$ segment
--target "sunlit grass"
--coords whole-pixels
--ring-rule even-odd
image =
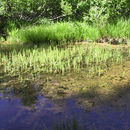
[[[105,36],[112,38],[125,38],[123,39],[127,38],[125,39],[130,39],[130,19],[127,20],[121,19],[115,24],[108,24],[105,26],[101,28],[100,29],[100,35],[103,37],[107,37]]]
[[[85,69],[90,74],[97,74],[100,76],[103,70],[105,69],[107,70],[108,65],[112,63],[113,62],[122,62],[123,58],[123,56],[120,50],[118,49],[114,49],[110,46],[101,46],[93,44],[87,44],[85,45],[80,45],[70,46],[62,48],[56,47],[58,46],[53,47],[51,46],[47,48],[42,47],[38,48],[36,45],[33,49],[26,48],[28,49],[22,49],[18,51],[14,50],[10,52],[7,53],[3,52],[0,53],[0,57],[1,61],[0,64],[3,68],[3,72],[12,75],[20,75],[26,73],[60,73],[64,74],[67,72],[74,71],[78,71],[82,69]]]
[[[47,25],[46,24],[24,27],[19,30],[17,29],[15,29],[10,32],[9,33],[8,41],[15,42],[20,42],[28,44],[28,43],[40,45],[38,44],[44,44],[48,43],[49,44],[60,44],[68,42],[73,42],[86,40],[89,41],[97,41],[97,40],[105,37],[110,38],[129,39],[130,39],[130,20],[125,20],[121,19],[115,24],[109,24],[109,23],[103,26],[90,25],[84,22],[60,22],[54,23]]]

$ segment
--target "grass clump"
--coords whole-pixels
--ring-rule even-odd
[[[12,75],[20,75],[26,73],[61,73],[63,74],[67,72],[74,71],[78,71],[82,69],[83,69],[87,70],[89,74],[93,74],[95,73],[99,75],[101,75],[103,68],[107,69],[107,66],[112,62],[121,62],[123,58],[121,51],[117,49],[113,49],[112,47],[104,47],[87,44],[88,45],[79,45],[71,47],[60,48],[56,46],[57,47],[51,47],[51,46],[47,48],[40,47],[39,49],[36,45],[33,49],[23,49],[18,51],[14,50],[12,52],[8,52],[8,54],[3,52],[0,53],[0,60],[1,58],[0,67],[4,68],[3,69],[3,72]]]
[[[125,20],[121,19],[115,24],[107,24],[103,26],[95,25],[90,25],[84,22],[60,22],[49,24],[35,25],[24,28],[22,28],[19,30],[16,29],[11,32],[10,33],[10,38],[9,36],[8,40],[13,40],[17,42],[19,41],[23,43],[41,44],[41,43],[58,44],[69,42],[84,41],[84,40],[91,41],[96,41],[102,38],[111,38],[126,39],[130,39],[130,20]]]
[[[44,43],[50,43],[50,44],[52,43],[57,44],[61,42],[61,43],[71,41],[76,38],[75,27],[74,29],[73,24],[69,23],[55,23],[57,24],[53,24],[48,26],[42,25],[30,27],[20,30],[19,37],[22,42],[27,43],[29,43],[27,42],[37,44]]]
[[[118,20],[116,24],[108,24],[104,26],[101,28],[100,29],[100,33],[101,37],[106,37],[115,38],[119,38],[130,39],[130,30],[129,32],[130,28],[130,19],[126,20],[121,19],[119,20]]]

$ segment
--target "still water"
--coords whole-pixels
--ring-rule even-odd
[[[109,130],[113,129],[122,130],[130,130],[130,103],[128,98],[124,99],[125,105],[121,107],[121,106],[116,107],[116,106],[113,107],[108,104],[95,107],[88,111],[87,111],[79,105],[76,102],[74,98],[59,100],[55,100],[45,97],[42,95],[33,90],[28,90],[24,89],[21,91],[14,91],[10,93],[7,92],[2,90],[0,92],[0,130],[45,130],[43,129],[51,130],[55,129],[57,125],[61,129],[64,123],[67,130],[67,126],[71,126],[71,129],[75,122],[77,129],[82,130],[90,129],[97,130]]]

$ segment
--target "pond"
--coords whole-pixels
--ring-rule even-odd
[[[130,61],[126,61],[121,65],[113,65],[103,76],[99,77],[92,77],[88,76],[84,70],[79,73],[75,73],[71,72],[65,75],[54,74],[48,75],[50,74],[40,75],[39,79],[32,81],[32,79],[25,75],[23,82],[19,84],[17,77],[6,76],[0,75],[0,130],[55,130],[84,130],[88,129],[99,130],[109,130],[113,129],[122,130],[130,130],[130,71],[129,64],[130,66]]]
[[[74,97],[63,99],[57,99],[48,98],[38,93],[35,87],[33,88],[32,86],[32,89],[22,89],[22,91],[14,90],[10,92],[8,91],[11,91],[7,89],[5,90],[0,90],[0,130],[18,130],[16,129],[23,130],[52,130],[57,128],[62,129],[63,127],[67,129],[72,128],[76,130],[76,129],[83,130],[89,129],[108,130],[112,129],[123,130],[129,130],[130,128],[130,104],[129,100],[130,94],[127,94],[121,101],[125,104],[120,106],[120,102],[115,105],[110,105],[110,103],[102,104],[99,105],[92,108],[88,111],[77,103]]]

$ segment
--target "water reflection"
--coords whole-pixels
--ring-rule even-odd
[[[38,90],[39,89],[36,83],[34,86],[30,81],[26,81],[24,85],[25,86],[19,87],[17,87],[17,86],[13,88],[8,87],[6,88],[2,91],[3,95],[4,98],[8,98],[9,101],[12,97],[13,96],[15,96],[15,98],[19,98],[21,99],[21,103],[25,106],[31,106],[35,104],[37,103],[35,102],[39,99],[37,99],[39,95]]]
[[[15,89],[10,91],[10,93],[8,89],[0,92],[0,130],[18,130],[16,129],[23,130],[32,130],[34,129],[39,130],[43,130],[47,128],[48,130],[52,130],[57,127],[58,128],[67,128],[65,129],[72,128],[72,127],[76,129],[76,128],[80,130],[93,129],[107,130],[108,129],[126,129],[124,130],[130,129],[130,103],[128,99],[124,99],[124,102],[126,102],[126,107],[125,105],[123,110],[121,107],[112,107],[108,105],[104,105],[96,107],[87,112],[77,104],[76,104],[74,99],[60,100],[55,100],[49,99],[39,94],[36,86],[32,86],[28,87],[26,86],[22,89]],[[73,122],[76,121],[76,123]]]

